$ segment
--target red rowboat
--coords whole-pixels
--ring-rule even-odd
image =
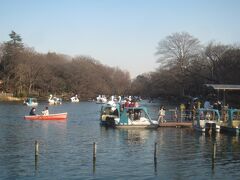
[[[67,113],[59,113],[57,114],[42,115],[28,116],[24,116],[24,119],[27,120],[66,120],[67,118]]]

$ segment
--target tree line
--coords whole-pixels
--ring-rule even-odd
[[[208,98],[207,96],[212,93],[216,93],[212,89],[206,88],[205,84],[231,84],[240,85],[240,48],[236,45],[226,45],[219,43],[211,42],[206,45],[202,45],[198,39],[186,32],[181,32],[179,33],[174,33],[168,36],[159,42],[157,47],[156,54],[158,58],[159,67],[156,71],[148,73],[144,73],[136,77],[133,82],[135,89],[133,93],[137,93],[143,96],[154,97],[171,97],[176,98],[199,97]],[[228,92],[229,100],[239,105],[240,92],[240,91]],[[223,96],[222,92],[219,92],[220,97]]]
[[[85,56],[70,57],[66,55],[58,54],[54,52],[49,52],[46,54],[36,52],[35,50],[24,45],[20,35],[13,31],[9,34],[10,40],[1,44],[0,47],[0,77],[1,83],[0,87],[2,92],[10,92],[19,97],[34,96],[47,96],[50,94],[54,94],[64,96],[71,96],[77,94],[83,99],[96,97],[96,95],[101,94],[111,95],[114,94],[127,94],[130,88],[131,82],[129,72],[120,69],[116,67],[110,67],[101,63],[93,58]]]
[[[66,55],[49,52],[45,54],[36,52],[34,49],[28,47],[23,43],[20,35],[13,31],[9,34],[10,40],[0,44],[0,90],[6,92],[10,92],[19,97],[34,96],[46,96],[50,94],[55,94],[65,96],[71,96],[77,94],[83,99],[96,97],[98,94],[113,95],[136,95],[145,98],[168,97],[177,99],[187,97],[197,97],[201,96],[206,97],[210,90],[206,88],[205,84],[240,84],[240,50],[239,46],[233,45],[226,45],[219,43],[211,42],[206,45],[202,45],[198,39],[186,32],[174,33],[159,41],[156,51],[156,55],[159,66],[155,71],[138,75],[135,79],[131,80],[129,73],[116,67],[111,67],[101,64],[100,61],[90,57],[84,56],[71,57]],[[233,93],[234,96],[233,101],[239,99],[240,90]]]

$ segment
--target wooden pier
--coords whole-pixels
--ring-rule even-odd
[[[159,126],[160,127],[192,127],[192,122],[162,122],[164,123],[160,123]]]

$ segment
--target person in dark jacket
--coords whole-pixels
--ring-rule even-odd
[[[33,116],[36,115],[35,110],[36,112],[36,108],[33,107],[30,112],[29,115]]]

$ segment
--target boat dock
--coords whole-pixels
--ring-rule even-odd
[[[160,123],[159,126],[160,127],[192,127],[192,122],[162,122],[164,123]]]

